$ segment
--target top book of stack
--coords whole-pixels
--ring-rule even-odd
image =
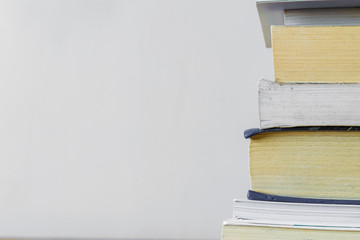
[[[265,38],[268,48],[272,45],[275,77],[275,81],[279,82],[316,83],[360,83],[360,9],[356,4],[360,5],[359,1],[342,0],[344,1],[275,1],[261,2],[258,6],[260,16],[262,23]],[[277,11],[282,13],[282,19],[276,15]],[[271,41],[269,44],[269,38],[271,28]]]

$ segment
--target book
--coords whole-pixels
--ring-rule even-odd
[[[224,222],[222,232],[222,240],[265,240],[263,239],[272,240],[325,240],[323,239],[332,240],[346,239],[349,240],[358,240],[360,237],[360,232],[355,230],[340,229],[325,229],[320,227],[316,228],[297,227],[281,226],[260,224],[256,225],[252,225],[242,221],[237,221],[233,219]]]
[[[242,239],[246,240],[261,239],[298,239],[311,239],[315,240],[326,239],[360,239],[360,206],[337,205],[329,204],[309,204],[287,203],[276,203],[256,201],[238,200],[234,200],[233,211],[233,218],[224,222],[222,236],[222,240],[229,240]]]
[[[307,14],[306,16],[309,20],[313,19],[315,23],[319,24],[321,20],[321,25],[329,25],[331,20],[331,25],[340,25],[337,21],[341,21],[340,24],[343,25],[350,25],[354,23],[354,22],[351,18],[351,10],[347,13],[350,17],[344,16],[344,12],[336,11],[336,9],[347,9],[352,9],[360,7],[360,4],[358,0],[340,0],[342,1],[327,0],[265,0],[256,2],[256,4],[261,24],[265,42],[266,47],[270,48],[272,47],[271,38],[271,29],[270,29],[272,25],[286,25],[286,17],[287,11],[302,9],[306,11],[314,9],[318,10],[320,9],[328,9],[335,10],[331,13],[333,20],[312,14]],[[326,15],[326,10],[321,15]],[[301,24],[306,26],[306,21]],[[297,21],[299,20],[293,19]]]
[[[305,198],[332,199],[360,200],[360,166],[359,162],[360,150],[360,128],[344,127],[310,127],[308,128],[285,128],[263,129],[251,129],[245,132],[245,137],[250,138],[250,151],[249,149],[250,166],[251,190],[265,194]]]
[[[360,26],[272,26],[272,41],[275,82],[316,82],[339,83],[353,83],[360,82]]]
[[[295,226],[318,226],[320,225],[325,227],[328,226],[339,228],[355,228],[360,230],[360,205],[321,204],[291,203],[275,202],[253,201],[247,200],[235,199],[233,202],[233,219],[242,220],[254,224],[267,224]]]
[[[338,84],[316,83],[306,83],[302,84],[292,83],[280,83],[264,80],[260,80],[258,87],[260,127],[263,128],[284,127],[307,126],[360,126],[360,84]]]

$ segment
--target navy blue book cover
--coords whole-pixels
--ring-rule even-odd
[[[322,199],[306,198],[292,197],[273,195],[266,194],[250,190],[249,189],[247,196],[248,200],[267,201],[279,202],[300,203],[304,203],[325,204],[333,204],[354,205],[360,205],[360,200],[351,200],[331,199]]]
[[[351,126],[313,126],[309,127],[301,127],[281,128],[270,128],[266,129],[254,128],[248,129],[244,131],[244,137],[247,138],[251,138],[251,137],[260,133],[270,132],[299,131],[360,131],[360,127],[359,126],[355,127]]]

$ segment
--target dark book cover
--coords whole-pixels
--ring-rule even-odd
[[[312,126],[310,127],[301,127],[281,128],[270,128],[266,129],[254,128],[248,129],[244,131],[244,137],[247,138],[251,138],[251,137],[260,133],[272,132],[276,132],[297,131],[360,131],[360,127],[358,126]]]
[[[273,195],[266,194],[250,190],[249,189],[247,196],[248,200],[266,201],[279,202],[300,203],[304,203],[323,204],[332,204],[353,205],[360,205],[360,200],[351,200],[331,199],[322,199],[306,198],[292,197]]]

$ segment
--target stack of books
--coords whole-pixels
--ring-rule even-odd
[[[260,128],[245,130],[245,138],[250,138],[250,165],[251,187],[248,193],[248,200],[234,200],[233,218],[224,222],[222,240],[279,239],[360,239],[360,7],[360,1],[351,0],[333,1],[270,1],[257,3],[267,46],[273,49],[275,81],[261,80],[259,84],[259,102]]]

